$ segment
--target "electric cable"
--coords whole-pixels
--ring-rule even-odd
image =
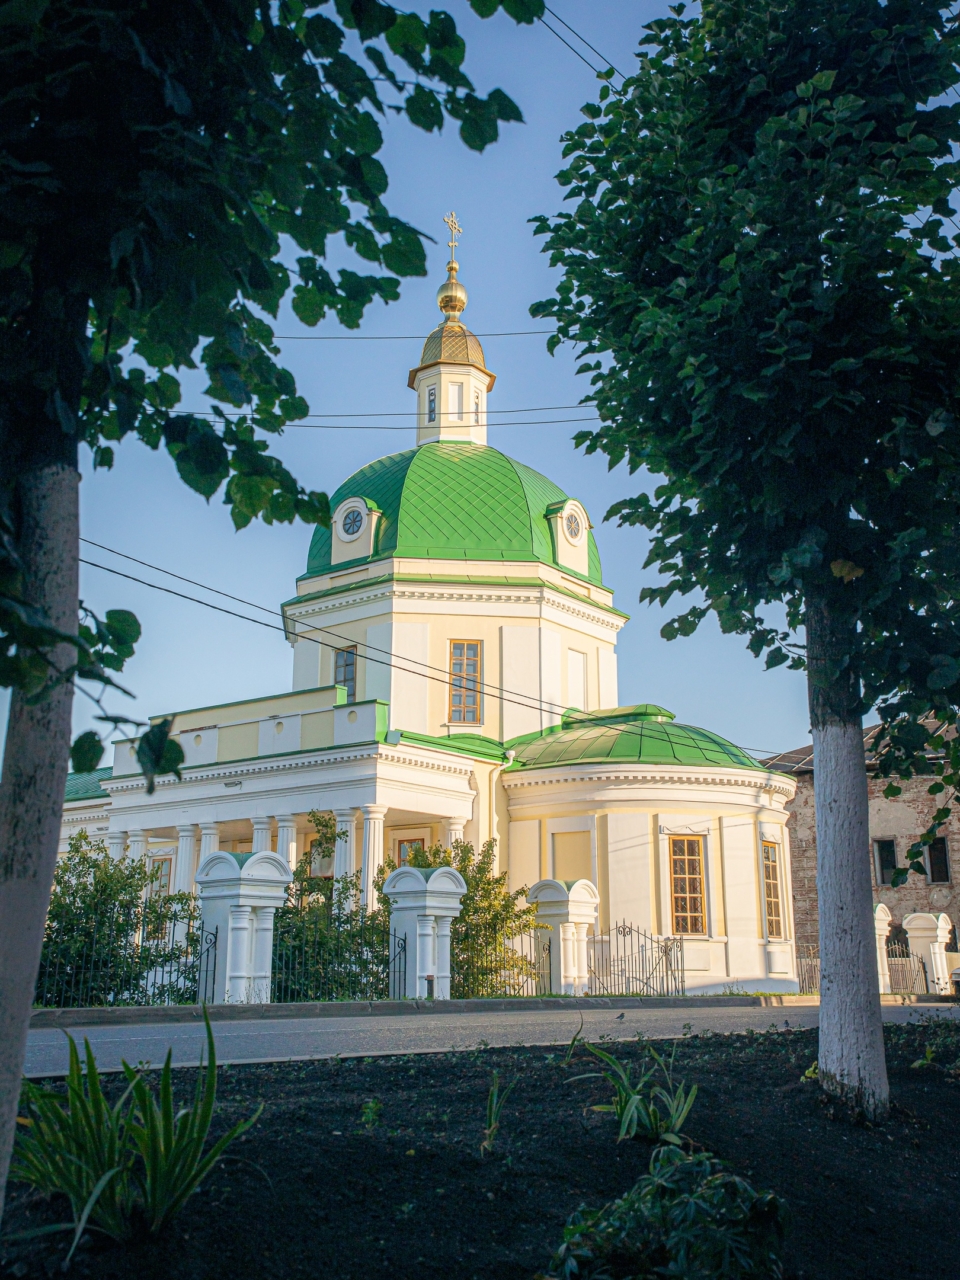
[[[328,424],[300,421],[285,423],[283,429],[375,431],[404,432],[418,429],[418,424],[413,423],[403,426],[378,426],[358,424]],[[523,421],[486,424],[493,427],[526,427],[564,425],[572,423],[595,422],[601,421],[598,414],[594,416],[537,421]],[[211,411],[193,411],[193,416],[208,418],[219,419],[220,415]],[[223,417],[230,421],[252,415],[238,412],[232,415],[224,413]],[[472,425],[465,418],[452,425],[468,427]]]
[[[544,3],[544,10],[551,15],[555,20],[559,22],[618,75],[623,79],[627,78],[614,65],[611,60],[607,59],[602,53],[591,44],[577,31],[558,14]]]
[[[421,411],[413,410],[407,411],[396,411],[353,413],[317,413],[304,415],[305,418],[371,418],[404,417],[418,418]],[[555,406],[537,406],[521,408],[497,409],[487,409],[486,413],[488,417],[494,414],[501,415],[514,413],[518,414],[579,409],[592,407],[584,403]],[[211,413],[207,410],[182,410],[199,415]]]
[[[421,333],[414,335],[358,335],[354,334],[338,335],[273,335],[274,339],[280,341],[349,341],[425,341],[425,335]],[[480,338],[515,336],[531,336],[554,333],[556,330],[538,330],[536,331],[517,331],[480,333],[471,335]]]
[[[361,655],[367,661],[451,687],[451,674],[444,669],[427,663],[417,663],[418,670],[400,666],[393,660],[392,652],[324,627],[324,634],[371,652],[385,654],[385,658],[372,658],[369,652]],[[81,558],[82,563],[148,587],[279,632],[286,636],[290,633],[286,627],[260,620],[119,571]],[[285,616],[281,611],[257,604],[206,585],[86,538],[81,537],[80,541],[198,588],[281,618]],[[502,689],[485,681],[477,680],[476,689],[484,695],[525,709],[557,714],[558,706],[530,695]],[[297,633],[297,640],[307,640],[321,647],[326,643],[328,648],[334,648],[328,642],[307,634]],[[621,725],[620,731],[639,737],[639,732],[628,725]],[[776,754],[763,748],[758,754]],[[439,672],[439,675],[427,675],[429,671]]]

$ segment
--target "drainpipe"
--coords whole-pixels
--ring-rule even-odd
[[[504,761],[491,772],[490,779],[489,816],[489,835],[491,839],[497,839],[496,822],[496,784],[503,770],[513,762],[516,754],[515,750],[508,750]]]

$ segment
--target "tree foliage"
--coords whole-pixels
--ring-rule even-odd
[[[170,454],[184,483],[208,499],[220,491],[238,529],[253,520],[327,522],[327,495],[305,489],[268,449],[268,440],[308,410],[291,373],[282,367],[271,321],[292,286],[292,309],[305,324],[316,325],[330,312],[355,329],[370,301],[397,299],[400,277],[425,274],[424,234],[391,213],[383,201],[389,181],[379,158],[383,118],[395,112],[427,132],[453,118],[466,145],[479,151],[497,138],[500,122],[522,120],[518,106],[498,88],[481,97],[463,69],[465,45],[450,14],[432,10],[427,20],[375,0],[280,0],[196,0],[174,5],[148,0],[8,0],[0,12],[0,682],[33,692],[77,674],[99,678],[111,669],[98,647],[81,636],[77,666],[52,674],[47,654],[62,637],[31,604],[17,543],[16,481],[27,470],[59,461],[76,467],[78,445],[88,445],[96,467],[111,467],[116,444],[131,435]],[[180,371],[200,369],[216,407],[212,416],[180,411]],[[487,18],[501,8],[518,22],[531,23],[542,11],[542,0],[470,0],[474,12]],[[342,237],[366,269],[333,272],[323,265],[331,239]]]
[[[936,0],[705,0],[700,16],[687,18],[682,4],[646,28],[636,75],[583,108],[587,121],[564,138],[567,165],[558,177],[576,207],[536,226],[562,276],[556,295],[531,310],[557,319],[557,338],[580,343],[602,427],[576,439],[588,449],[661,477],[655,489],[621,501],[607,515],[651,531],[648,560],[665,578],[640,596],[665,606],[673,597],[702,593],[701,600],[664,626],[665,638],[691,633],[711,609],[725,632],[743,633],[769,666],[805,664],[792,638],[812,600],[846,626],[844,641],[830,657],[831,680],[854,692],[852,716],[881,701],[909,763],[926,738],[911,725],[932,706],[948,714],[960,703],[960,385],[957,361],[960,309],[955,192],[960,121],[957,18]],[[773,601],[786,606],[786,630],[768,624],[762,609]]]

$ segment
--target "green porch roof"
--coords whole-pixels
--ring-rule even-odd
[[[505,744],[517,754],[508,769],[513,772],[527,768],[579,763],[635,763],[647,765],[716,766],[760,770],[764,767],[736,745],[705,729],[676,723],[673,713],[652,704],[591,712],[569,711],[562,716],[561,724],[542,733],[524,735]]]
[[[112,765],[91,772],[79,773],[72,772],[67,775],[64,802],[100,799],[109,800],[109,794],[101,789],[100,781],[113,775]]]
[[[381,512],[373,556],[337,564],[337,570],[393,555],[415,558],[541,562],[559,567],[546,511],[551,504],[565,502],[568,496],[546,477],[488,446],[457,442],[430,443],[375,461],[352,475],[331,497],[331,510],[348,498],[364,498]],[[306,577],[331,571],[331,531],[317,527],[311,542]],[[592,532],[589,536],[589,582],[602,586],[599,556]]]

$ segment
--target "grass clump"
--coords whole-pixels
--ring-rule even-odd
[[[618,1142],[628,1138],[638,1138],[679,1146],[683,1140],[682,1129],[696,1099],[698,1088],[695,1084],[689,1090],[683,1081],[675,1084],[672,1071],[675,1050],[667,1061],[650,1045],[634,1076],[634,1063],[625,1064],[612,1054],[586,1041],[581,1041],[583,1048],[604,1063],[607,1069],[574,1077],[569,1081],[600,1078],[606,1080],[614,1090],[611,1103],[592,1106],[593,1111],[613,1113],[619,1122]],[[650,1084],[658,1070],[663,1083]]]
[[[237,1124],[206,1150],[216,1099],[217,1070],[213,1032],[205,1013],[208,1053],[207,1066],[199,1074],[193,1105],[176,1110],[173,1101],[172,1052],[168,1052],[159,1080],[159,1097],[155,1096],[140,1070],[123,1063],[128,1088],[111,1107],[106,1100],[90,1042],[84,1041],[85,1070],[72,1036],[65,1096],[24,1081],[19,1131],[10,1176],[48,1195],[63,1194],[70,1203],[74,1221],[40,1231],[74,1230],[72,1253],[86,1225],[122,1242],[141,1235],[157,1235],[170,1223],[235,1138],[254,1124],[261,1111]]]
[[[706,1153],[690,1155],[674,1147],[658,1147],[652,1155],[649,1170],[624,1197],[594,1212],[580,1210],[569,1219],[561,1243],[544,1280],[651,1280],[655,1277],[676,1276],[691,1280],[780,1280],[782,1269],[779,1257],[785,1227],[783,1203],[772,1193],[756,1191],[749,1182],[727,1171],[721,1162]]]

